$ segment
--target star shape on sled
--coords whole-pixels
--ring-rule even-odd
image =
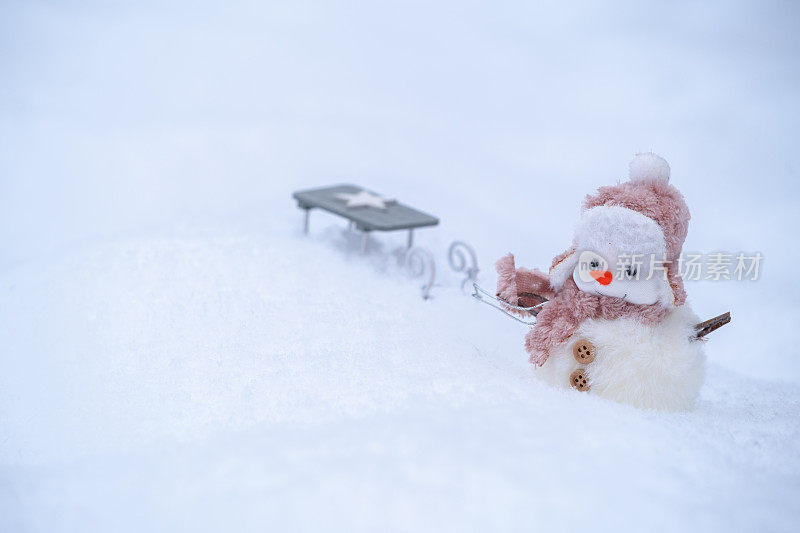
[[[347,201],[346,205],[349,209],[351,207],[373,207],[379,209],[386,209],[386,204],[390,204],[396,201],[393,199],[386,199],[365,190],[362,190],[357,193],[339,193],[335,194],[336,198]]]

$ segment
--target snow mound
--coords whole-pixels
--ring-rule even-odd
[[[216,235],[140,238],[98,245],[34,268],[19,269],[0,279],[0,334],[6,349],[0,383],[3,434],[0,461],[5,490],[0,501],[0,526],[42,530],[247,529],[268,524],[279,529],[496,529],[559,528],[574,515],[577,492],[582,513],[605,529],[633,528],[657,515],[661,529],[705,528],[780,529],[795,523],[800,471],[797,387],[746,380],[713,365],[697,411],[679,415],[642,411],[575,392],[557,390],[535,380],[522,350],[520,326],[454,290],[439,287],[432,301],[422,302],[414,283],[381,265],[381,252],[365,258],[349,252],[346,240],[333,247],[327,239],[299,240],[296,235]]]

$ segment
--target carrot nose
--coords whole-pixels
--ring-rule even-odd
[[[591,270],[589,273],[596,281],[602,285],[607,285],[612,282],[613,276],[611,272],[609,271],[595,270]]]

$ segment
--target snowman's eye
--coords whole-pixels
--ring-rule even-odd
[[[626,272],[628,276],[632,278],[636,276],[638,272],[637,268],[634,266],[627,266],[626,268]]]
[[[590,263],[590,267],[594,268],[598,268],[600,265],[598,260],[592,260]]]

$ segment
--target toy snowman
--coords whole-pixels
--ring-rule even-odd
[[[574,235],[572,246],[554,259],[549,273],[515,267],[513,255],[509,254],[497,261],[497,296],[513,310],[514,306],[529,307],[546,302],[536,316],[536,323],[525,337],[526,349],[540,376],[554,385],[573,388],[639,407],[676,411],[690,409],[695,402],[704,379],[705,361],[701,330],[713,321],[701,324],[686,302],[686,294],[677,269],[682,246],[687,234],[690,213],[681,193],[669,183],[670,167],[664,159],[652,153],[637,154],[630,164],[629,181],[601,188],[585,199],[581,218]]]

